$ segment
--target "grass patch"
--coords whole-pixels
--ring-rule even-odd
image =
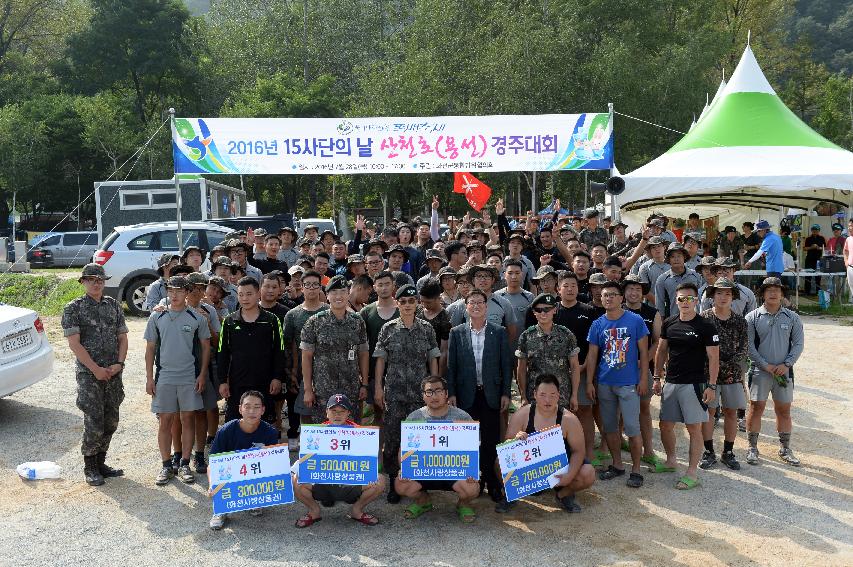
[[[0,302],[37,311],[40,315],[51,316],[61,315],[64,306],[71,300],[81,296],[84,292],[82,285],[73,279],[66,279],[53,275],[4,274],[0,276]]]
[[[799,308],[799,312],[803,314],[810,315],[841,317],[853,317],[853,306],[847,305],[832,304],[825,310],[820,308],[818,304],[805,304],[801,302]]]

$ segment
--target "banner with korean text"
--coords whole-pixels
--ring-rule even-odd
[[[435,480],[440,481],[474,479],[479,480],[479,422],[416,422],[401,422],[401,478],[412,480]]]
[[[302,425],[300,435],[300,453],[298,463],[298,479],[301,484],[322,484],[365,485],[376,482],[378,475],[379,427],[332,426],[326,425]]]
[[[538,171],[611,169],[613,162],[613,125],[609,113],[465,116],[436,117],[306,118],[177,118],[174,123],[172,144],[176,174],[314,174],[415,173],[472,171]]]
[[[568,461],[561,428],[556,426],[532,434],[525,440],[508,441],[497,446],[498,459],[505,488],[507,500],[512,501],[534,494],[556,485],[555,474],[561,474],[567,471]]]
[[[285,444],[233,452],[213,454],[209,456],[209,476],[214,514],[221,514],[291,503],[295,501],[290,470],[291,470],[288,446]]]

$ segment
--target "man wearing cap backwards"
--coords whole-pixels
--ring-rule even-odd
[[[762,240],[758,249],[755,253],[744,265],[745,269],[749,269],[751,264],[763,256],[765,258],[767,277],[781,277],[781,274],[784,270],[783,251],[782,242],[780,236],[772,231],[770,223],[765,220],[760,220],[756,225],[756,232]]]
[[[687,253],[683,246],[677,243],[671,243],[667,248],[665,257],[671,268],[659,276],[654,284],[655,294],[655,305],[664,319],[678,314],[681,310],[675,299],[677,287],[684,283],[692,283],[697,290],[702,283],[701,279],[695,271],[686,267]],[[695,310],[698,306],[698,300],[692,304]]]
[[[746,321],[740,313],[732,309],[733,301],[739,297],[740,290],[732,280],[722,277],[706,288],[713,307],[702,311],[701,316],[710,321],[716,327],[719,338],[719,369],[717,387],[714,398],[708,402],[709,420],[702,425],[705,449],[699,466],[704,469],[712,468],[717,461],[713,443],[714,421],[713,417],[718,406],[722,406],[724,421],[724,447],[720,460],[730,469],[739,470],[740,466],[733,452],[733,447],[737,432],[737,410],[746,409],[746,399],[743,384],[743,373],[746,366],[748,349],[748,337]]]
[[[112,436],[118,427],[119,417],[119,407],[124,398],[122,376],[128,344],[127,336],[128,330],[120,303],[103,293],[105,281],[109,278],[100,264],[87,264],[83,269],[79,282],[83,284],[85,294],[64,306],[61,324],[70,349],[76,357],[77,407],[83,412],[84,418],[81,451],[84,461],[84,476],[88,485],[97,486],[104,484],[104,477],[123,476],[123,471],[106,465],[105,460]]]
[[[648,302],[655,305],[655,296],[654,291],[656,282],[659,277],[670,269],[670,265],[666,262],[666,243],[658,236],[652,236],[646,243],[645,248],[651,255],[651,260],[642,264],[638,273],[641,283],[646,284],[649,290],[645,297]]]
[[[804,245],[804,249],[806,253],[804,268],[813,270],[817,270],[817,264],[823,254],[826,247],[826,240],[820,233],[821,227],[818,223],[811,225],[811,233],[805,240]],[[804,285],[804,294],[811,294],[813,290],[820,290],[821,278],[810,278],[806,277]],[[768,276],[772,275],[768,271]]]
[[[379,475],[376,482],[361,486],[333,484],[302,484],[298,482],[298,473],[293,472],[295,498],[307,507],[307,513],[297,520],[294,527],[306,529],[322,519],[319,503],[326,507],[332,507],[338,500],[352,505],[349,518],[367,526],[373,526],[379,523],[378,517],[364,512],[366,506],[381,496],[385,485],[384,477]],[[322,425],[330,426],[359,427],[352,419],[354,407],[346,395],[338,393],[331,395],[326,403],[326,419]]]
[[[639,315],[647,326],[647,348],[649,355],[649,364],[646,370],[647,389],[645,394],[640,396],[640,407],[639,420],[641,435],[643,443],[643,455],[641,460],[656,470],[662,465],[662,461],[657,456],[654,451],[653,442],[651,408],[651,399],[653,395],[653,383],[652,378],[654,367],[653,358],[657,348],[662,326],[662,319],[659,312],[652,306],[642,301],[648,290],[648,285],[640,282],[638,275],[627,275],[623,282],[623,290],[625,309]]]
[[[677,481],[676,488],[682,490],[698,487],[697,469],[703,449],[702,424],[708,420],[707,405],[715,396],[719,367],[719,338],[715,325],[697,314],[698,290],[694,282],[683,282],[676,289],[674,295],[679,313],[664,320],[655,358],[654,393],[662,396],[659,423],[662,443],[666,452],[665,466],[656,468],[653,472],[675,472],[677,467],[676,456],[676,440],[674,428],[676,422],[683,422],[689,434],[689,459],[686,474]],[[663,374],[666,367],[666,384],[662,388],[661,381]]]
[[[556,296],[543,293],[534,298],[531,305],[537,323],[522,332],[515,352],[517,363],[516,377],[523,404],[529,403],[533,398],[534,383],[541,374],[551,374],[563,378],[562,383],[560,405],[576,412],[577,406],[575,392],[579,384],[579,365],[578,358],[579,348],[574,334],[564,326],[554,324],[554,318],[559,301]]]
[[[265,274],[275,270],[286,272],[288,268],[287,263],[278,260],[278,254],[281,244],[279,236],[275,234],[266,234],[264,237],[264,249],[265,254],[261,259],[254,256],[248,257],[248,264],[256,268]]]
[[[737,283],[734,278],[734,273],[739,264],[732,258],[719,258],[711,267],[714,281],[723,278],[733,283],[737,292],[735,292],[730,307],[732,311],[742,316],[747,314],[757,308],[757,304],[754,293],[749,288],[744,285]],[[709,291],[710,286],[703,286],[704,289],[700,290],[700,297],[702,297],[700,312],[713,308],[713,293]]]
[[[798,314],[781,306],[787,290],[778,277],[767,277],[759,288],[758,294],[762,301],[761,307],[746,315],[748,337],[749,358],[753,364],[750,383],[750,403],[747,415],[747,424],[749,447],[746,459],[749,464],[758,464],[759,452],[757,446],[762,417],[768,397],[772,393],[780,444],[779,455],[783,461],[793,466],[799,466],[800,462],[794,455],[789,445],[792,429],[790,410],[793,399],[794,382],[791,370],[803,351],[804,345],[803,325]]]
[[[603,244],[606,248],[609,243],[610,239],[608,232],[604,228],[599,226],[599,213],[594,209],[589,209],[584,214],[586,221],[586,228],[580,231],[578,238],[586,251],[591,252],[593,246],[598,243]]]
[[[182,483],[192,483],[195,479],[189,465],[195,432],[195,411],[204,408],[201,394],[205,389],[210,356],[210,333],[208,325],[204,318],[187,308],[186,301],[190,284],[185,276],[171,276],[167,283],[169,306],[165,311],[151,313],[143,336],[146,341],[145,361],[146,375],[146,393],[152,397],[151,409],[159,418],[158,443],[162,460],[162,467],[155,480],[156,485],[166,485],[174,474],[171,465],[172,427],[174,419],[181,419],[181,443],[182,451],[177,474]]]
[[[469,523],[476,519],[476,514],[470,504],[479,494],[479,484],[477,480],[469,477],[468,479],[453,481],[419,481],[397,478],[395,484],[395,492],[415,500],[403,513],[407,519],[415,519],[434,508],[429,495],[429,490],[457,492],[458,498],[456,506],[457,515],[462,522]],[[441,376],[429,376],[421,381],[421,392],[423,401],[426,405],[412,412],[406,417],[406,421],[472,421],[472,416],[449,403],[448,392],[449,385]],[[481,448],[480,463],[484,466],[490,466],[493,470],[494,460],[489,464],[484,464],[483,448]]]
[[[601,480],[609,480],[625,474],[621,456],[621,436],[619,432],[619,418],[621,413],[624,430],[628,437],[633,466],[627,482],[628,487],[640,488],[644,480],[640,472],[643,444],[640,427],[640,398],[647,393],[648,345],[648,329],[641,316],[622,308],[623,294],[620,283],[609,281],[601,285],[601,296],[606,312],[592,324],[588,335],[589,349],[586,362],[587,396],[590,400],[598,400],[602,421],[602,429],[612,457],[612,464],[598,475]],[[573,392],[574,407],[578,400]]]
[[[220,395],[233,401],[239,400],[243,392],[250,390],[259,390],[266,396],[264,405],[267,409],[264,419],[271,424],[275,422],[275,396],[281,393],[285,369],[285,358],[281,322],[275,314],[260,308],[260,287],[257,281],[247,276],[240,280],[238,287],[239,308],[223,321],[217,360],[220,382]],[[238,405],[229,402],[225,420],[237,419]]]
[[[325,411],[322,404],[315,401],[326,399],[334,393],[344,393],[352,399],[365,400],[367,396],[369,375],[369,347],[365,324],[361,316],[347,312],[348,285],[344,277],[335,275],[324,288],[331,308],[313,315],[305,324],[301,332],[302,367],[304,390],[304,405],[313,408],[313,416],[316,423],[324,421]],[[361,416],[354,416],[358,421]]]
[[[375,370],[374,403],[385,410],[383,416],[384,435],[383,454],[383,465],[392,485],[388,497],[389,502],[396,503],[399,499],[394,490],[393,483],[399,471],[400,422],[421,404],[419,393],[421,381],[424,375],[437,375],[440,352],[434,330],[428,322],[416,317],[418,293],[414,285],[406,285],[397,290],[395,297],[400,316],[385,323],[379,334],[372,356],[375,360]]]
[[[166,282],[171,275],[171,270],[179,264],[180,258],[175,254],[167,252],[161,255],[157,264],[157,273],[161,276],[158,280],[149,285],[146,291],[146,297],[143,305],[143,309],[149,311],[163,299],[167,297],[166,286]]]

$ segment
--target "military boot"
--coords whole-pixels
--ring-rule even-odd
[[[84,472],[86,483],[92,486],[99,486],[105,483],[104,479],[99,470],[97,456],[93,455],[94,456],[84,456]]]
[[[116,469],[111,467],[105,463],[106,453],[102,452],[97,454],[97,462],[98,470],[104,478],[118,477],[125,475],[122,469]]]

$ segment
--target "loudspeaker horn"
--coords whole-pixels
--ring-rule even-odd
[[[625,183],[623,178],[616,176],[610,178],[604,183],[594,182],[590,182],[590,194],[595,195],[599,193],[606,192],[611,195],[618,195],[625,191]]]

